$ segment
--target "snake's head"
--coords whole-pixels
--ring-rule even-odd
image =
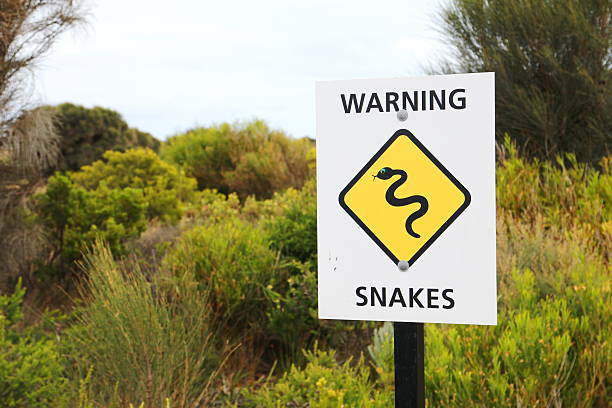
[[[393,170],[391,168],[387,167],[382,167],[384,168],[380,169],[376,175],[374,175],[374,178],[378,178],[383,180],[387,180],[391,178],[393,174]]]

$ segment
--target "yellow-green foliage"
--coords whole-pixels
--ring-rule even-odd
[[[128,238],[136,236],[142,232],[146,225],[145,215],[147,204],[140,190],[129,187],[121,189],[110,189],[104,184],[93,190],[87,190],[75,184],[69,176],[57,174],[49,178],[46,192],[38,196],[36,209],[39,221],[49,230],[52,245],[54,249],[54,257],[59,257],[60,269],[64,266],[68,268],[73,267],[72,262],[80,257],[83,250],[97,238],[102,238],[108,243],[115,253],[121,253],[123,249],[123,242]]]
[[[500,209],[509,211],[520,220],[532,222],[539,218],[546,226],[555,225],[565,228],[577,226],[588,230],[594,244],[602,245],[608,252],[612,251],[610,244],[612,237],[612,180],[610,157],[602,158],[600,171],[585,164],[577,162],[574,155],[568,154],[565,158],[557,157],[556,163],[528,161],[520,157],[514,144],[506,137],[497,171],[497,202]]]
[[[502,310],[499,315],[499,325],[493,328],[464,326],[452,327],[429,326],[427,333],[427,371],[428,397],[433,406],[463,407],[468,405],[481,406],[515,407],[518,401],[520,406],[539,407],[557,406],[592,407],[602,403],[606,392],[604,384],[610,369],[609,365],[610,357],[606,341],[610,336],[610,330],[598,323],[593,313],[604,313],[609,322],[610,311],[599,308],[584,316],[564,298],[551,299],[536,301],[535,279],[533,273],[528,270],[516,274],[515,283],[521,286],[520,296],[526,297],[524,304],[513,309]],[[593,302],[589,295],[578,294],[579,302]],[[610,296],[607,291],[600,288],[594,290],[596,296]],[[588,281],[576,284],[592,283]]]
[[[393,339],[394,333],[393,324],[390,322],[385,322],[382,326],[375,330],[372,339],[372,344],[368,347],[368,351],[371,358],[380,382],[387,387],[394,387],[394,358]]]
[[[426,325],[426,392],[429,406],[458,407],[474,406],[481,407],[546,407],[552,406],[602,407],[608,393],[611,355],[609,344],[610,333],[610,287],[604,276],[587,271],[586,276],[578,277],[579,271],[568,287],[553,296],[540,298],[534,273],[527,269],[523,272],[514,271],[512,279],[518,293],[511,299],[505,299],[511,304],[502,304],[497,327]],[[386,336],[384,344],[373,352],[376,369],[384,383],[390,386],[393,382],[392,336]]]
[[[200,189],[207,188],[216,189],[224,194],[235,192],[242,198],[252,195],[262,198],[270,198],[274,192],[290,187],[300,188],[313,174],[312,158],[312,142],[307,139],[292,139],[280,131],[270,130],[263,121],[255,121],[247,123],[230,125],[226,123],[211,128],[197,128],[171,138],[162,146],[161,153],[163,158],[184,168],[188,175],[196,178]]]
[[[215,317],[226,324],[240,327],[244,331],[265,325],[265,311],[269,302],[266,292],[268,286],[272,287],[277,279],[278,270],[276,253],[270,249],[262,230],[232,214],[228,214],[219,220],[214,218],[204,225],[197,226],[183,234],[172,251],[163,260],[164,269],[171,270],[176,277],[191,273],[200,283],[201,288],[207,295]],[[211,205],[220,205],[218,200]]]
[[[332,322],[323,322],[318,319],[316,307],[316,198],[313,180],[309,182],[300,190],[290,189],[276,193],[270,200],[256,200],[250,197],[241,204],[236,194],[224,195],[208,190],[202,192],[198,209],[194,211],[194,222],[200,225],[184,233],[163,261],[163,269],[170,270],[179,275],[187,271],[194,272],[205,292],[210,293],[213,309],[222,323],[232,326],[231,334],[240,338],[254,338],[267,355],[265,364],[271,364],[275,357],[283,368],[302,357],[301,349],[318,340],[323,344],[342,343],[346,327]]]
[[[316,193],[314,183],[308,181],[301,190],[287,189],[264,201],[205,189],[187,204],[179,199],[177,206],[188,207],[174,237],[165,242],[165,255],[148,274],[133,262],[114,262],[107,249],[98,248],[86,268],[88,291],[79,318],[64,342],[76,371],[72,377],[80,388],[70,394],[81,406],[136,407],[194,406],[196,400],[210,404],[218,391],[238,398],[232,402],[249,406],[369,407],[393,405],[393,357],[391,325],[384,325],[370,340],[369,327],[320,321],[316,315]],[[498,215],[497,220],[498,326],[426,325],[426,393],[430,407],[603,407],[609,405],[612,351],[609,253],[611,249],[611,176],[607,159],[598,171],[575,162],[571,155],[553,164],[523,160],[509,141],[501,151],[497,174]],[[49,206],[45,220],[75,242],[91,242],[100,235],[121,249],[125,237],[138,235],[153,215],[147,211],[160,190],[163,204],[168,183],[153,182],[137,169],[159,169],[150,153],[136,150],[134,162],[116,152],[78,174],[52,177],[42,203]],[[247,382],[274,365],[287,371],[253,391],[234,392],[235,381]],[[317,342],[324,347],[337,347],[339,358],[331,351],[305,351],[306,363],[301,369],[300,348],[307,349]],[[223,368],[221,345],[241,344]],[[361,354],[369,342],[370,360],[350,358]],[[179,216],[171,212],[166,221]]]
[[[54,254],[50,259],[60,258],[60,263],[54,267],[64,274],[64,269],[74,268],[72,262],[80,258],[81,252],[97,238],[103,239],[116,255],[125,253],[124,243],[131,238],[137,237],[146,229],[147,221],[156,220],[165,223],[174,223],[179,220],[187,203],[195,198],[195,180],[185,176],[182,171],[163,161],[150,149],[133,149],[126,152],[106,151],[104,159],[83,167],[80,171],[64,175],[59,173],[49,178],[46,191],[36,197],[38,218],[49,230]]]
[[[83,166],[80,171],[71,174],[72,180],[78,185],[90,191],[95,190],[103,186],[112,190],[118,190],[129,188],[140,190],[147,205],[146,214],[148,219],[158,218],[164,221],[175,221],[179,219],[182,213],[183,203],[190,201],[194,198],[196,183],[194,179],[185,176],[181,170],[163,161],[151,149],[137,148],[123,152],[107,151],[103,156],[103,160],[99,160],[90,165]]]
[[[283,279],[279,279],[275,287],[269,287],[266,295],[272,300],[266,311],[268,335],[280,343],[279,355],[283,361],[279,361],[286,368],[289,364],[283,360],[288,358],[293,362],[299,361],[301,349],[310,346],[313,341],[319,339],[327,340],[332,335],[335,324],[325,325],[318,319],[317,302],[317,288],[316,271],[311,264],[303,264],[296,262],[290,264],[286,271],[288,275],[281,275]],[[336,329],[336,334],[343,329]]]
[[[205,128],[196,128],[185,133],[171,137],[163,144],[160,153],[163,158],[168,161],[184,168],[188,174],[196,179],[200,189],[207,188],[216,189],[226,194],[230,191],[222,173],[231,169],[232,165],[229,155],[229,148],[230,140],[225,135],[232,131],[231,125],[225,124],[217,127]]]
[[[256,392],[245,392],[245,400],[240,406],[251,407],[300,407],[323,408],[352,407],[358,408],[381,407],[388,407],[393,406],[393,394],[387,390],[381,390],[369,379],[369,370],[361,358],[355,365],[349,360],[341,364],[337,363],[334,351],[320,351],[316,347],[314,351],[305,351],[305,355],[308,362],[305,368],[301,369],[294,366],[273,385],[266,385]]]
[[[273,216],[268,218],[265,224],[266,232],[273,248],[280,251],[284,255],[298,260],[302,262],[311,261],[316,261],[316,230],[317,226],[316,211],[316,201],[315,184],[311,180],[300,191],[291,189],[274,197],[273,202],[278,203],[279,211]]]
[[[0,406],[8,408],[43,408],[52,406],[61,399],[67,385],[67,381],[63,374],[64,369],[57,342],[41,333],[34,333],[30,330],[20,328],[23,324],[22,302],[25,291],[19,282],[15,291],[12,295],[0,295]]]

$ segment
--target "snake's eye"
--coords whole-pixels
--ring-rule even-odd
[[[386,172],[386,168],[382,168],[379,172],[380,174],[384,174]]]

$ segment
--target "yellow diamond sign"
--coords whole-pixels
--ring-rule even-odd
[[[423,145],[409,130],[398,130],[348,184],[339,195],[340,205],[389,257],[396,265],[401,259],[412,265],[468,206],[471,198],[468,191]]]

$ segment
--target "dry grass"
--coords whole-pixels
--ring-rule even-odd
[[[172,408],[186,408],[208,406],[214,397],[213,385],[224,362],[222,355],[218,353],[214,343],[216,333],[210,323],[208,302],[201,292],[197,291],[196,283],[187,276],[169,283],[150,282],[135,263],[116,263],[108,249],[98,242],[88,255],[84,268],[88,275],[81,295],[88,305],[78,313],[78,324],[68,333],[77,367],[76,378],[82,378],[90,371],[87,387],[90,400],[98,406],[111,406],[124,407],[131,403],[149,408],[166,406],[167,400],[172,401]]]

